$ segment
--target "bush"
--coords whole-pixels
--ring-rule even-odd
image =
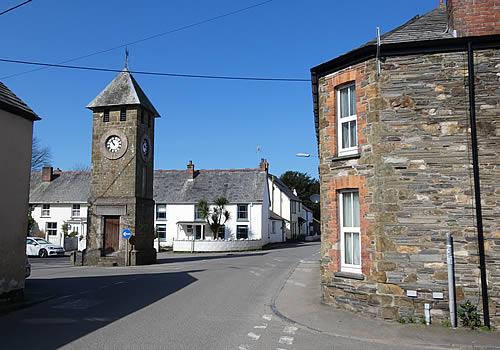
[[[473,305],[468,299],[467,301],[459,306],[458,311],[458,316],[461,322],[462,326],[467,327],[473,329],[480,327],[481,323],[479,314],[477,310],[477,306]]]

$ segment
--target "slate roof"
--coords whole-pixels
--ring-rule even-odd
[[[292,200],[299,201],[301,202],[302,201],[299,197],[294,194],[292,190],[288,187],[277,177],[273,175],[269,174],[269,177],[272,181],[274,177],[274,182],[279,189]]]
[[[31,174],[29,202],[34,204],[39,203],[87,203],[90,193],[90,181],[91,177],[89,172],[54,172],[55,178],[50,182],[42,182],[42,177],[41,172],[35,172]]]
[[[223,196],[231,203],[239,203],[262,202],[264,194],[264,186],[267,186],[266,172],[259,169],[236,169],[234,170],[203,170],[197,171],[194,180],[190,180],[186,171],[179,171],[159,170],[155,171],[154,184],[154,200],[158,203],[195,203],[202,199],[211,201],[218,197]]]
[[[423,15],[418,15],[402,25],[382,35],[381,36],[381,44],[386,44],[407,42],[440,39],[453,38],[453,35],[447,30],[448,26],[446,8],[444,7],[439,7]],[[376,38],[362,46],[377,44]]]
[[[154,200],[159,203],[193,204],[202,199],[212,201],[217,197],[224,196],[232,203],[238,203],[263,202],[264,186],[267,186],[266,177],[266,172],[259,169],[236,169],[234,170],[199,170],[194,180],[189,180],[187,171],[173,170],[156,170],[154,174]],[[91,176],[89,172],[67,172],[55,173],[57,177],[50,182],[42,182],[41,172],[32,173],[30,187],[29,203],[87,203],[89,197]]]
[[[155,117],[159,117],[159,113],[147,97],[131,73],[126,68],[116,76],[112,82],[108,84],[106,88],[91,102],[87,106],[87,108],[92,109],[102,107],[125,105],[141,105],[153,113]]]
[[[0,83],[0,109],[2,109],[23,117],[30,120],[41,120],[30,107],[1,82]]]

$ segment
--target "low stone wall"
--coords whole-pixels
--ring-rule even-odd
[[[261,249],[265,242],[261,240],[245,240],[223,241],[194,241],[194,249],[193,246],[193,241],[189,240],[174,240],[173,245],[173,251],[176,252],[220,252],[239,251],[256,250]]]

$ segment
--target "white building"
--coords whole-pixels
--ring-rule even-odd
[[[304,211],[297,196],[274,176],[268,174],[268,163],[264,159],[257,169],[202,170],[196,171],[191,161],[186,170],[156,170],[154,179],[155,225],[160,242],[156,238],[155,245],[172,247],[179,251],[212,251],[257,249],[268,243],[284,241],[291,236],[292,230],[300,234],[299,215]],[[87,211],[89,196],[90,174],[86,172],[59,172],[47,167],[41,173],[33,173],[31,178],[30,201],[32,215],[36,222],[35,230],[51,242],[64,245],[65,241],[63,227],[67,228],[65,233],[75,235],[78,239],[78,250],[84,250],[87,227]],[[230,215],[216,240],[204,218],[200,217],[196,204],[202,199],[210,203],[217,197],[224,197],[230,202],[226,207]],[[274,205],[269,189],[274,187]],[[281,205],[276,204],[277,197]]]

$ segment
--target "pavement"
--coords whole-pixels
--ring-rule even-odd
[[[333,343],[337,343],[336,338],[346,341],[360,342],[374,346],[393,346],[420,349],[448,349],[452,348],[465,349],[500,349],[500,333],[473,331],[461,328],[455,330],[438,325],[402,324],[366,317],[362,315],[338,309],[321,303],[319,260],[302,260],[292,271],[282,287],[273,304],[273,309],[276,315],[285,320],[308,332],[331,337]],[[302,287],[310,286],[306,289]]]
[[[26,284],[26,295],[37,302],[20,309],[0,315],[0,349],[28,348],[47,349],[179,349],[295,350],[370,349],[461,348],[485,348],[498,349],[499,340],[498,333],[485,334],[461,330],[453,331],[440,327],[403,325],[360,317],[319,303],[319,243],[280,245],[264,251],[216,254],[194,254],[160,253],[158,265],[127,267],[72,267],[67,258],[31,259],[32,273]]]

